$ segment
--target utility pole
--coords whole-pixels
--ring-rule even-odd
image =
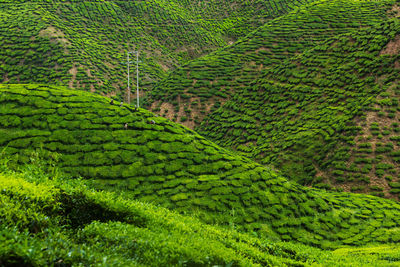
[[[131,93],[130,86],[130,60],[129,58],[130,52],[127,52],[127,81],[128,85],[127,83],[128,87],[128,104],[130,104],[130,91]]]
[[[137,83],[136,87],[137,99],[137,106],[135,107],[139,108],[139,102],[140,104],[139,97],[139,67],[138,69],[139,63],[142,61],[139,61],[139,51],[128,51],[127,54],[127,77],[128,95],[128,104],[130,104],[130,92],[131,94],[130,85],[130,65],[131,63],[135,63],[134,61],[130,61],[130,54],[136,54],[136,79]]]
[[[137,108],[139,108],[139,71],[138,67],[139,61],[139,51],[136,51],[137,58],[136,61],[136,66],[137,82]]]

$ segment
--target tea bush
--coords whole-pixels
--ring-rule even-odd
[[[157,84],[149,93],[148,103],[154,102],[158,104],[168,102],[174,105],[182,106],[200,100],[208,105],[194,108],[191,117],[198,116],[202,119],[214,117],[213,112],[206,116],[201,114],[205,111],[210,112],[206,107],[214,106],[217,101],[224,103],[238,93],[242,99],[255,92],[243,90],[256,80],[263,77],[263,72],[273,68],[286,60],[315,46],[319,47],[320,42],[337,35],[354,31],[355,35],[360,28],[374,25],[387,19],[389,11],[395,2],[394,0],[384,1],[354,1],[336,0],[334,1],[320,1],[302,5],[297,9],[268,22],[229,47],[225,47],[197,59],[184,64],[171,72]],[[315,76],[308,74],[306,70],[301,69],[295,70],[291,67],[279,71],[288,75],[289,77],[279,76],[278,81],[285,82],[289,85],[297,84],[303,80],[313,79]],[[246,117],[235,116],[235,121],[239,124],[233,124],[224,117],[225,123],[229,123],[232,128],[244,128],[243,125],[252,128],[255,122],[248,121]],[[252,107],[254,100],[248,100],[249,110],[255,111],[258,107]],[[303,95],[294,101],[302,102],[307,100]],[[222,135],[218,136],[209,135],[216,140],[222,139]],[[308,92],[308,88],[303,88],[304,96]],[[204,134],[211,130],[202,128]],[[317,61],[329,61],[324,57]],[[191,99],[182,101],[183,96]],[[251,114],[250,118],[254,117],[256,112]],[[262,110],[269,109],[265,105]],[[254,142],[256,138],[248,140]],[[366,70],[364,65],[362,71]],[[282,110],[286,107],[282,106]]]
[[[140,1],[1,1],[0,6],[0,47],[0,82],[5,83],[46,83],[63,85],[88,91],[96,91],[103,94],[116,95],[116,101],[127,100],[126,83],[126,51],[140,50],[140,83],[142,89],[150,88],[170,70],[181,64],[222,47],[262,25],[267,21],[286,13],[309,0],[265,0],[252,3],[243,0],[229,1],[168,1],[162,0]]]
[[[118,194],[92,190],[83,180],[66,178],[63,174],[56,176],[50,176],[43,170],[43,164],[34,157],[30,159],[35,163],[18,167],[18,172],[10,171],[8,158],[1,158],[0,188],[1,209],[0,218],[0,264],[7,266],[16,265],[33,266],[56,265],[127,266],[208,266],[213,265],[236,266],[304,266],[319,264],[333,266],[390,266],[399,262],[399,248],[388,245],[362,248],[343,248],[332,252],[310,247],[296,243],[281,242],[269,234],[270,238],[261,238],[234,230],[231,224],[230,229],[205,224],[192,217],[179,215],[166,209],[130,199],[122,193]],[[399,232],[394,229],[390,234],[395,241],[399,240]],[[288,233],[282,227],[281,233]],[[386,225],[393,227],[394,223]]]
[[[141,109],[136,110],[130,106],[112,105],[107,98],[80,91],[71,91],[66,88],[46,85],[0,85],[0,123],[1,133],[0,146],[4,155],[12,156],[8,164],[19,165],[29,163],[34,155],[39,155],[46,160],[51,167],[59,166],[61,170],[72,176],[81,176],[90,180],[90,184],[97,188],[123,193],[126,197],[161,205],[183,213],[195,215],[204,222],[228,226],[234,222],[236,228],[243,231],[255,232],[261,236],[274,232],[283,239],[332,248],[341,244],[360,245],[376,242],[396,242],[389,233],[395,231],[400,224],[399,218],[400,206],[395,202],[370,196],[353,195],[344,193],[330,193],[301,186],[288,180],[275,171],[218,146],[191,130]],[[101,208],[101,203],[93,203],[79,194],[62,199],[69,205],[62,210],[69,216],[69,224],[78,227],[92,220],[102,221],[126,216],[124,209],[116,211]],[[28,124],[9,125],[8,118],[15,116],[25,120]],[[65,109],[60,119],[54,119],[54,110]],[[77,203],[84,203],[85,209],[74,208]],[[82,121],[87,121],[89,128],[81,129]],[[390,165],[381,163],[381,168],[390,169]],[[81,219],[78,214],[87,214],[88,219]],[[379,240],[371,237],[371,232],[379,236]],[[21,115],[18,110],[32,110]],[[337,216],[346,211],[347,216]],[[385,224],[388,219],[394,224]],[[21,209],[16,203],[15,210]]]

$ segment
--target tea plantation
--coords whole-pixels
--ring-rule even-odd
[[[275,171],[221,148],[188,129],[141,109],[135,111],[132,107],[110,103],[110,99],[81,91],[72,91],[65,88],[41,85],[0,85],[0,117],[1,137],[0,142],[4,155],[12,157],[11,165],[24,165],[36,154],[45,159],[51,168],[58,166],[70,175],[91,178],[90,184],[96,187],[125,193],[127,197],[157,204],[197,217],[206,223],[219,224],[269,237],[273,236],[289,241],[295,241],[324,248],[334,248],[341,245],[363,245],[373,243],[399,242],[400,238],[400,205],[392,201],[365,195],[353,195],[346,193],[333,193],[307,188],[288,181]]]
[[[350,266],[400,266],[400,44],[400,0],[151,0],[147,1],[69,0],[2,0],[0,8],[0,266]],[[136,96],[126,89],[126,51],[140,51],[141,106],[148,107],[150,111],[123,102]],[[132,93],[137,81],[132,76]]]
[[[365,1],[347,2],[347,6],[337,1],[315,3],[308,8],[271,21],[244,40],[226,49],[194,61],[171,73],[170,77],[160,83],[160,88],[153,93],[168,92],[170,96],[177,96],[181,102],[172,100],[178,107],[163,103],[163,107],[170,105],[167,112],[153,104],[154,110],[171,118],[170,112],[184,116],[185,123],[194,126],[196,121],[202,123],[195,129],[202,135],[210,138],[222,147],[231,147],[263,164],[272,164],[286,176],[302,184],[348,191],[370,193],[375,195],[397,198],[400,191],[397,145],[398,118],[397,113],[398,61],[399,23],[397,18],[387,19],[395,11],[383,12],[394,3],[381,2],[381,8],[371,8],[376,2]],[[344,26],[327,31],[317,31],[315,35],[306,35],[305,31],[312,32],[315,28],[306,30],[304,26],[313,21],[315,16],[327,16],[324,20],[347,21],[352,12],[339,13],[346,7],[355,10],[355,15],[364,15],[359,17],[360,25],[375,22],[373,26],[330,38],[325,41],[320,40],[342,31],[352,31],[348,24],[332,24]],[[289,38],[295,38],[287,44],[282,41],[280,45],[297,46],[300,42],[302,49],[295,49],[290,53],[280,50],[272,51],[268,45],[266,54],[261,55],[262,47],[283,38]],[[245,73],[246,67],[241,62],[235,67],[240,74],[233,71],[226,75],[216,69],[226,70],[226,65],[233,66],[229,59],[252,60],[253,70]],[[215,84],[214,90],[201,84],[214,84],[213,75],[222,75],[223,79],[233,76],[236,82],[228,81],[226,87]],[[259,60],[271,60],[270,64],[257,63],[246,51],[252,51],[259,54]],[[169,78],[180,84],[183,76],[187,81],[185,94]],[[195,81],[187,80],[184,73],[201,74]],[[278,32],[273,39],[262,39],[263,33]],[[282,25],[288,25],[289,33],[282,33]],[[380,17],[385,23],[377,23],[372,19]],[[229,87],[229,93],[219,91]],[[303,35],[311,37],[306,43]],[[335,11],[344,16],[333,16]],[[311,46],[307,50],[303,42]]]
[[[68,179],[61,175],[48,175],[39,161],[21,168],[17,173],[8,168],[7,158],[2,157],[0,167],[0,243],[0,266],[166,266],[306,266],[322,264],[326,266],[398,266],[400,253],[398,247],[385,245],[363,248],[342,249],[332,252],[293,243],[287,243],[271,239],[259,238],[233,230],[205,224],[194,218],[183,216],[159,207],[124,198],[115,194],[95,191],[89,188],[82,180]]]
[[[216,111],[208,116],[198,132],[213,138],[219,145],[232,146],[265,164],[273,164],[291,178],[305,184],[321,184],[326,179],[340,187],[343,182],[353,183],[357,191],[362,190],[382,192],[384,188],[393,188],[392,193],[396,193],[398,174],[396,147],[397,108],[399,79],[398,64],[399,57],[397,52],[385,53],[386,49],[396,42],[400,33],[400,23],[397,19],[360,31],[358,35],[351,34],[335,37],[298,56],[291,58],[281,65],[265,71],[262,78],[245,87]],[[386,175],[394,176],[386,181],[382,178]],[[375,135],[375,140],[373,148],[370,141]],[[372,120],[381,121],[381,126]],[[377,112],[375,118],[370,112]]]
[[[151,88],[156,81],[165,76],[167,71],[187,61],[226,45],[273,18],[286,13],[307,0],[280,1],[276,0],[258,1],[257,9],[246,1],[212,1],[206,5],[201,1],[168,1],[162,0],[140,1],[13,1],[0,3],[0,60],[0,83],[51,83],[111,95],[117,94],[116,98],[127,100],[126,83],[126,51],[140,50],[140,82],[142,89]]]
[[[263,70],[268,70],[281,63],[285,60],[315,46],[320,42],[338,34],[346,33],[384,21],[396,13],[390,10],[396,1],[364,1],[330,0],[328,1],[320,1],[303,6],[296,10],[271,21],[232,45],[221,49],[184,65],[169,73],[168,77],[160,81],[149,94],[149,104],[153,111],[189,126],[199,125],[205,116],[219,107],[237,93],[239,93],[252,82],[262,76]]]

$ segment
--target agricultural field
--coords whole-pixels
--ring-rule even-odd
[[[294,241],[327,249],[336,248],[342,245],[369,245],[375,243],[399,242],[400,238],[400,205],[393,201],[366,195],[352,195],[348,193],[329,193],[322,190],[307,188],[291,182],[271,168],[265,167],[214,144],[191,130],[141,109],[137,110],[127,105],[114,104],[107,98],[80,91],[72,91],[67,88],[43,85],[0,85],[0,122],[1,132],[0,145],[3,155],[10,158],[9,166],[20,166],[36,157],[44,159],[48,168],[55,172],[56,167],[73,177],[84,177],[92,187],[125,194],[129,198],[160,205],[198,218],[205,223],[229,226],[242,231],[254,232],[261,236],[278,238],[287,241]]]
[[[359,29],[376,24],[396,15],[395,1],[355,1],[335,0],[333,1],[320,1],[306,5],[281,17],[272,20],[232,45],[194,60],[171,72],[155,86],[149,94],[148,106],[155,112],[177,122],[193,128],[200,125],[203,120],[237,93],[241,92],[243,88],[261,77],[263,72],[273,68],[288,59],[316,46],[320,42],[340,34],[352,32],[356,34]]]
[[[0,6],[0,48],[0,83],[43,83],[61,85],[112,96],[119,100],[127,100],[126,82],[127,60],[126,51],[138,50],[140,55],[139,79],[141,90],[151,89],[157,81],[166,76],[167,72],[188,61],[232,43],[272,18],[282,15],[307,1],[305,0],[276,1],[258,1],[257,10],[246,1],[211,1],[206,5],[201,1],[176,1],[153,0],[149,1],[1,1]]]
[[[359,192],[372,192],[376,195],[397,197],[396,184],[398,177],[396,130],[398,120],[397,109],[399,80],[398,63],[399,57],[397,52],[385,52],[397,39],[400,33],[398,19],[361,31],[358,35],[350,34],[333,38],[298,56],[292,58],[279,66],[264,72],[264,76],[238,93],[213,113],[209,115],[199,129],[200,133],[210,137],[222,146],[231,146],[264,164],[273,164],[286,175],[303,184],[316,185],[330,188],[329,184],[348,190]]]
[[[228,81],[229,90],[222,91],[224,86],[215,86],[216,91],[200,86],[213,75],[222,75],[216,70],[224,65],[218,59],[224,59],[225,64],[232,64],[226,58],[239,58],[239,46],[260,55],[261,42],[256,46],[250,46],[261,38],[250,38],[231,47],[194,61],[171,73],[165,81],[171,87],[160,85],[162,89],[180,98],[169,103],[163,102],[159,108],[155,105],[154,111],[170,117],[163,108],[168,107],[168,111],[179,112],[174,115],[177,120],[179,115],[183,116],[184,123],[195,128],[198,132],[224,147],[230,147],[265,165],[273,165],[286,176],[304,185],[310,185],[322,188],[372,194],[397,199],[400,191],[397,143],[398,117],[397,113],[399,68],[398,45],[400,33],[398,18],[388,18],[396,15],[391,3],[381,2],[381,11],[367,7],[377,3],[368,1],[348,2],[348,8],[357,4],[365,13],[365,17],[359,17],[362,22],[368,17],[386,17],[386,21],[353,32],[337,35],[317,44],[301,53],[294,48],[291,53],[279,53],[268,48],[265,56],[258,59],[269,60],[271,64],[262,64],[257,68],[256,60],[252,61],[254,69],[242,75],[234,72],[221,77],[235,77],[238,82]],[[323,13],[328,7],[339,12],[337,0],[311,5],[315,9],[307,8],[299,18],[307,18],[310,23],[314,20],[310,15],[320,16],[317,11],[331,17],[334,11]],[[181,71],[200,76],[193,82],[182,75],[190,84],[184,93],[177,93],[180,89],[169,82]],[[259,35],[273,31],[272,24],[294,14],[289,14],[266,24],[255,32]],[[313,35],[310,40],[319,38],[328,37],[324,31],[319,35]],[[293,39],[288,45],[296,46],[303,41]],[[296,23],[296,19],[291,19],[294,26],[305,28],[304,24]],[[244,73],[246,68],[239,65],[237,71]],[[280,24],[276,23],[275,30],[281,32]],[[382,12],[389,7],[391,12]],[[336,34],[344,29],[337,28]],[[292,28],[292,33],[300,33]],[[279,34],[282,39],[287,35]]]
[[[144,1],[70,0],[0,1],[0,175],[0,266],[367,266],[400,266],[400,49],[400,0],[154,0]],[[140,50],[141,108],[126,101],[135,98],[135,54],[131,58],[131,93],[126,89],[126,51]]]

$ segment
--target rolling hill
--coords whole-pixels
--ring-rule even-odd
[[[208,1],[206,5],[201,1],[168,1],[162,0],[140,1],[1,1],[0,6],[0,22],[2,26],[0,32],[0,83],[47,83],[67,86],[108,95],[115,95],[118,100],[127,99],[126,82],[126,51],[138,50],[140,54],[140,82],[142,89],[150,88],[170,70],[189,60],[208,53],[235,41],[239,37],[254,29],[266,21],[286,13],[306,1],[293,0],[289,1],[257,1],[257,9],[248,1]]]
[[[272,20],[232,45],[192,61],[169,73],[167,77],[160,81],[149,94],[148,106],[155,112],[192,128],[199,125],[203,120],[207,116],[237,93],[239,93],[252,82],[262,76],[263,71],[273,68],[289,58],[316,46],[318,43],[336,35],[358,30],[375,24],[387,19],[395,13],[392,9],[395,1],[353,1],[336,0],[332,1],[320,1],[309,4],[278,18]]]
[[[347,191],[368,193],[397,199],[399,191],[396,135],[398,119],[396,108],[398,80],[398,39],[399,31],[397,18],[390,19],[386,22],[321,41],[299,54],[300,49],[285,53],[268,49],[262,57],[260,50],[262,44],[268,47],[268,41],[260,42],[262,33],[271,33],[271,24],[276,21],[275,31],[281,32],[281,25],[287,25],[286,19],[296,15],[312,24],[313,18],[329,8],[325,14],[328,18],[336,11],[343,11],[344,7],[338,8],[340,1],[312,3],[310,8],[304,9],[302,15],[289,14],[273,21],[253,33],[259,37],[248,36],[248,40],[194,61],[171,73],[165,81],[169,86],[160,83],[160,91],[177,96],[181,102],[173,100],[177,107],[165,102],[153,110],[170,117],[170,111],[183,116],[188,125],[195,126],[194,116],[199,114],[197,131],[224,147],[232,147],[247,156],[267,165],[273,165],[286,176],[302,184]],[[256,66],[257,59],[252,59],[253,71],[239,65],[237,72],[222,75],[230,59],[239,58],[242,50],[258,54],[258,60],[269,60],[271,64]],[[373,9],[376,13],[371,15],[371,6],[376,2],[348,2],[348,9],[352,6],[357,12],[364,10],[364,17],[359,16],[361,23],[367,22],[366,17],[387,17],[388,13],[378,13],[379,9]],[[298,23],[292,19],[292,42],[288,43],[294,47],[300,43],[313,44],[310,40],[329,36],[324,32],[314,35],[306,42],[295,39],[294,34],[300,32],[293,27],[305,28],[306,23]],[[214,76],[236,77],[222,86],[215,86],[215,91],[204,85]],[[181,81],[178,74],[193,85],[184,94],[168,80]],[[350,12],[344,12],[342,17],[333,18],[339,26],[339,20],[352,16]],[[190,82],[182,72],[197,76],[196,82]],[[393,2],[388,2],[381,8],[396,10],[397,4],[392,7]],[[345,28],[337,28],[336,34]],[[229,93],[224,89],[230,86]],[[220,65],[222,57],[225,63]],[[287,45],[281,41],[281,46]],[[257,46],[250,45],[258,42]],[[186,119],[191,116],[192,121]]]
[[[233,146],[266,164],[273,164],[286,175],[304,184],[316,184],[324,181],[349,190],[369,192],[374,191],[378,194],[395,197],[397,176],[396,139],[397,111],[396,107],[398,82],[398,52],[386,53],[387,49],[395,43],[400,32],[398,20],[396,19],[372,28],[360,31],[358,35],[350,34],[336,37],[290,60],[275,68],[265,72],[264,77],[253,83],[235,96],[207,118],[198,132],[211,137],[223,146]],[[392,175],[392,179],[382,179],[386,175]]]
[[[91,1],[73,0],[19,1],[0,0],[0,182],[0,266],[339,266],[400,266],[400,151],[400,4],[399,0],[207,0]],[[150,111],[125,103],[128,97],[125,77],[126,51],[140,50],[140,78],[142,102]]]
[[[362,245],[380,242],[398,242],[400,238],[400,205],[396,202],[371,196],[354,195],[346,193],[333,193],[307,188],[289,181],[275,171],[221,148],[190,130],[142,109],[136,110],[129,106],[115,105],[107,98],[80,91],[72,91],[66,88],[42,85],[0,85],[0,118],[1,136],[0,143],[4,156],[13,157],[9,164],[22,165],[30,162],[32,158],[40,157],[46,160],[49,168],[57,167],[75,177],[79,175],[91,179],[91,184],[97,188],[126,193],[130,198],[161,205],[168,208],[195,216],[207,223],[225,225],[234,225],[237,229],[256,232],[263,236],[273,236],[325,248],[334,248],[340,245]]]

